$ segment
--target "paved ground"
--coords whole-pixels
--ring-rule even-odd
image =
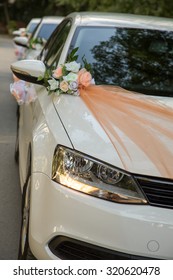
[[[17,259],[18,245],[19,241],[20,223],[21,214],[20,210],[21,196],[19,182],[18,172],[18,168],[14,160],[14,151],[16,131],[16,103],[11,95],[9,91],[9,85],[12,81],[12,77],[10,69],[10,63],[16,60],[15,59],[13,49],[12,39],[6,36],[2,36],[0,33],[0,260],[13,260]]]

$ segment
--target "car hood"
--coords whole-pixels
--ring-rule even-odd
[[[132,173],[137,174],[160,177],[173,179],[173,148],[173,139],[172,135],[173,129],[173,119],[171,115],[168,120],[155,117],[154,121],[146,125],[145,121],[149,121],[153,116],[151,111],[144,110],[140,111],[136,110],[135,114],[135,118],[140,116],[138,120],[134,122],[134,118],[128,118],[128,111],[127,113],[125,121],[128,125],[119,125],[124,123],[121,115],[121,121],[114,120],[108,120],[104,123],[100,119],[109,119],[109,114],[105,113],[107,101],[104,100],[104,106],[103,108],[95,102],[95,107],[89,106],[84,98],[72,96],[62,95],[54,99],[54,104],[56,109],[73,146],[76,150],[117,167]],[[155,103],[163,105],[165,109],[171,110],[173,107],[173,102],[171,98],[147,97],[147,99]],[[111,109],[108,108],[109,113]],[[164,129],[166,126],[166,133]],[[98,110],[100,115],[98,116]]]

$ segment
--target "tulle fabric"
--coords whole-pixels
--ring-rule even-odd
[[[173,110],[169,107],[163,104],[155,98],[141,94],[128,91],[119,87],[109,86],[91,86],[84,89],[80,89],[80,95],[88,107],[95,116],[107,134],[115,148],[120,158],[125,169],[133,172],[138,169],[138,165],[141,165],[141,160],[144,159],[143,165],[147,171],[147,158],[157,170],[159,176],[167,178],[173,178]],[[147,173],[151,176],[150,172]]]
[[[10,91],[12,95],[13,95],[16,100],[18,104],[18,105],[29,104],[35,101],[37,97],[37,95],[33,84],[27,83],[24,81],[14,78],[14,83],[10,84]]]

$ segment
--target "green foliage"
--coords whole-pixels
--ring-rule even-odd
[[[52,73],[52,72],[54,69],[47,68],[44,74],[44,76],[39,76],[37,80],[39,81],[43,81],[43,85],[47,88],[49,86],[48,79],[51,77]]]
[[[74,48],[68,56],[67,59],[68,62],[76,61],[78,57],[76,54],[76,52],[77,52],[79,48],[77,47],[75,48]]]
[[[132,0],[116,0],[114,5],[110,5],[110,7],[108,7],[107,11],[119,12],[126,13],[138,14],[147,15],[160,16],[169,17],[173,16],[173,9],[172,11],[173,6],[173,2],[172,2],[169,0],[142,0],[138,1]]]
[[[8,33],[11,34],[12,34],[12,33],[16,28],[17,30],[17,26],[16,21],[11,20],[11,22],[10,20],[8,24],[7,25]]]
[[[29,41],[29,49],[36,49],[36,45],[38,44],[42,47],[40,48],[43,48],[45,42],[44,41],[42,38],[31,38]]]
[[[109,12],[130,13],[134,14],[151,15],[155,16],[172,17],[173,15],[173,1],[167,0],[112,0],[83,0],[85,1],[77,0],[55,0],[57,6],[63,6],[65,10],[78,11],[88,10],[89,11],[100,11]]]
[[[90,63],[88,63],[85,57],[85,54],[82,58],[83,64],[84,64],[84,68],[92,74],[93,73],[92,68]]]
[[[82,9],[88,6],[88,2],[90,1],[86,0],[82,0],[84,1],[78,0],[55,0],[56,5],[59,6],[63,6],[67,7],[71,9],[71,11],[79,11],[84,10]]]
[[[44,16],[55,15],[63,15],[63,13],[62,9],[58,9],[56,4],[56,0],[16,0],[14,4],[10,6],[9,5],[10,18],[15,19],[13,20],[24,21],[26,25],[32,18],[38,17],[40,18]]]
[[[91,70],[91,66],[87,61],[85,57],[82,58],[84,64],[84,68],[80,68],[81,65],[75,61],[78,59],[77,50],[78,52],[78,47],[74,48],[68,56],[66,63],[61,65],[56,69],[57,68],[53,65],[52,67],[46,69],[44,76],[40,76],[38,77],[38,81],[42,81],[44,86],[46,87],[48,91],[48,95],[49,95],[54,92],[55,92],[59,95],[61,93],[65,93],[73,95],[79,95],[79,87],[84,85],[83,83],[78,81],[78,75],[80,71],[79,70],[85,71],[79,75],[85,75],[86,72]],[[56,73],[57,70],[60,73]],[[64,89],[64,85],[65,83],[65,87]]]
[[[19,21],[23,21],[27,24],[31,18],[36,17],[42,17],[48,15],[62,15],[64,16],[71,12],[80,11],[99,11],[108,12],[129,13],[134,14],[149,15],[167,17],[173,17],[173,1],[167,0],[105,0],[52,0],[17,0],[14,4],[8,7],[9,11],[10,19]],[[2,14],[3,10],[1,8],[0,14],[2,19],[3,15]]]

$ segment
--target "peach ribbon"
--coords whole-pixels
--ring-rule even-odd
[[[173,110],[169,107],[159,102],[156,98],[137,93],[134,93],[118,87],[110,86],[89,86],[88,88],[80,89],[80,95],[90,110],[95,116],[107,134],[115,148],[124,167],[124,169],[134,173],[142,173],[147,175],[164,177],[173,179]],[[152,170],[156,170],[154,175]]]

